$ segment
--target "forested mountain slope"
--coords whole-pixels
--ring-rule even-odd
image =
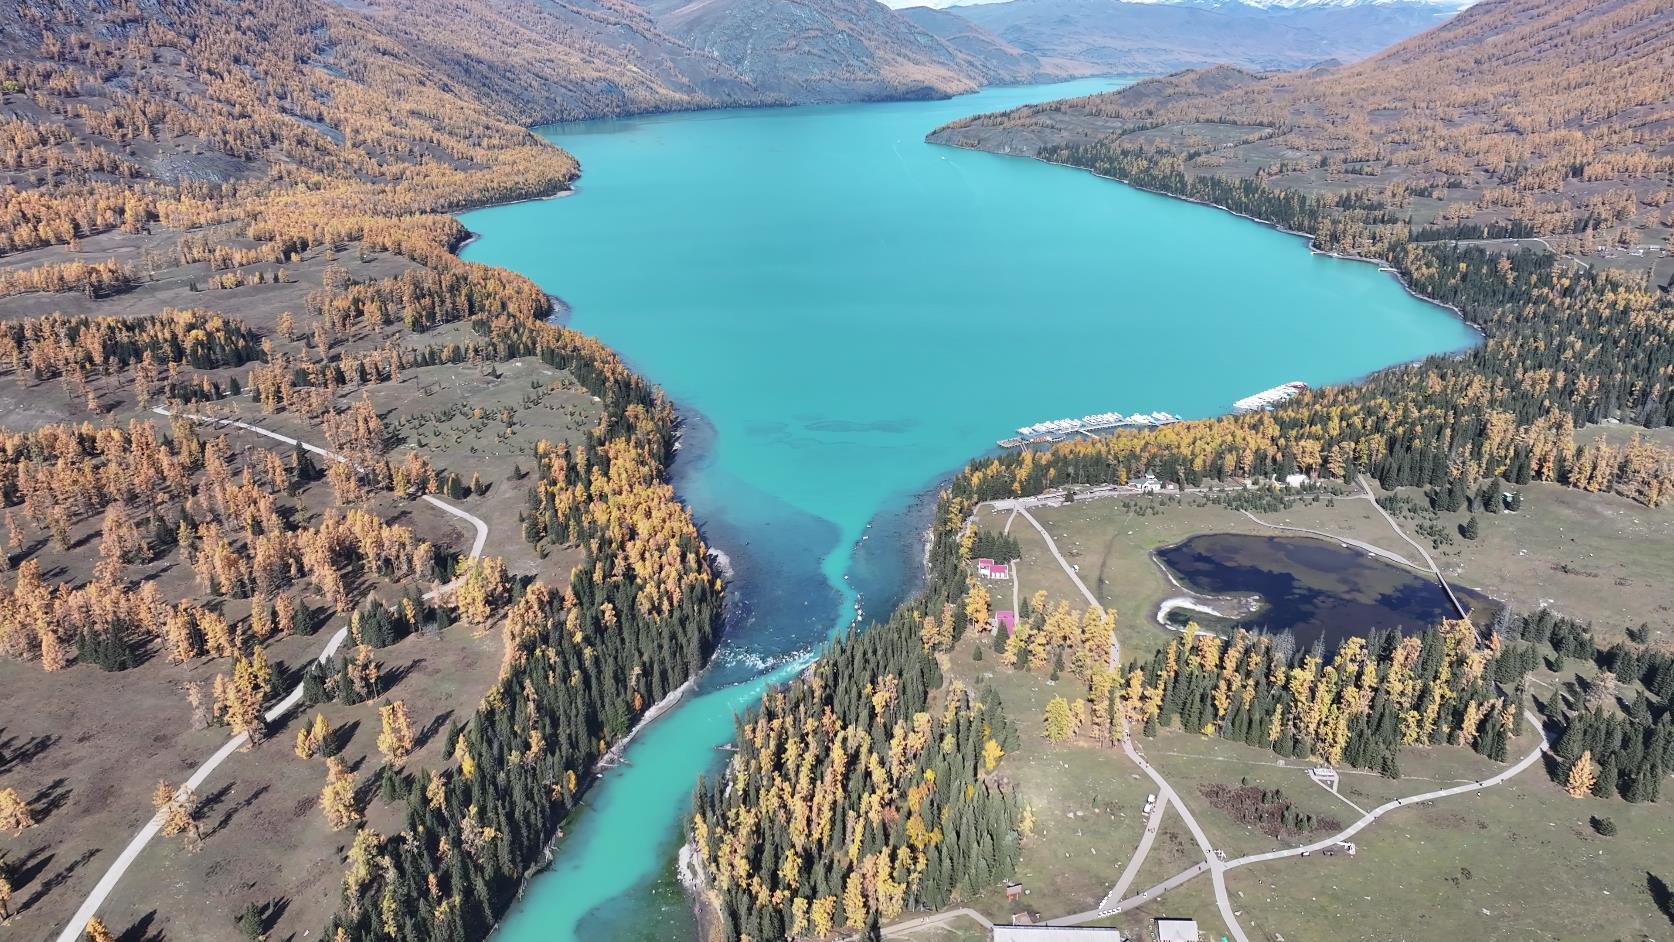
[[[347,0],[339,5],[367,17],[462,88],[480,89],[525,125],[625,113],[782,102],[780,96],[754,87],[731,67],[660,30],[646,9],[628,0]]]
[[[641,0],[662,29],[733,68],[759,89],[795,101],[826,101],[905,97],[934,97],[971,91],[994,76],[991,65],[980,68],[904,17],[874,0]],[[1014,66],[1006,72],[1013,81],[1028,78],[1026,67]]]
[[[1336,68],[1266,76],[1224,68],[1150,81],[1120,92],[973,119],[942,135],[946,141],[1007,149],[1049,144],[1095,144],[1102,149],[1153,148],[1179,154],[1189,173],[1250,178],[1258,172],[1271,185],[1314,192],[1393,187],[1404,210],[1419,222],[1486,227],[1498,234],[1559,235],[1566,250],[1587,249],[1597,240],[1660,247],[1674,224],[1674,7],[1654,0],[1489,0],[1364,62]]]
[[[899,14],[937,38],[971,62],[994,82],[1016,82],[1054,77],[1066,77],[1098,73],[1098,69],[1085,63],[1045,61],[1014,46],[956,12],[920,6],[903,8]]]

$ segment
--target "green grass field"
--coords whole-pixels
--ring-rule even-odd
[[[1042,737],[1041,720],[1047,701],[1065,691],[1043,676],[1004,668],[990,650],[982,662],[972,661],[971,650],[981,639],[966,637],[951,651],[949,673],[975,691],[997,693],[1020,731],[1021,747],[1004,757],[1002,772],[1036,816],[1034,834],[1026,841],[1017,879],[1027,887],[1026,906],[1050,918],[1088,909],[1097,904],[1114,885],[1143,832],[1145,816],[1141,813],[1150,784],[1121,751],[1079,741],[1051,746]],[[998,889],[968,904],[998,922],[1009,922],[1014,910]]]
[[[1658,905],[1653,890],[1674,873],[1674,821],[1661,805],[1569,798],[1536,767],[1502,786],[1393,813],[1361,833],[1355,859],[1314,857],[1271,862],[1229,872],[1229,887],[1242,894],[1245,927],[1253,939],[1306,940],[1332,938],[1416,942],[1446,938],[1506,942],[1591,939],[1632,940],[1669,938],[1674,925]],[[1588,824],[1594,814],[1612,817],[1620,830],[1616,837],[1600,837]]]
[[[1357,835],[1358,856],[1292,858],[1238,869],[1227,874],[1235,911],[1252,940],[1354,939],[1394,942],[1674,938],[1674,820],[1659,805],[1569,798],[1538,764],[1502,786],[1393,812]],[[1522,512],[1481,515],[1481,539],[1467,542],[1456,533],[1469,514],[1414,513],[1399,519],[1404,531],[1430,546],[1416,527],[1423,521],[1456,535],[1435,553],[1449,578],[1528,611],[1542,604],[1593,622],[1600,644],[1610,644],[1629,626],[1650,622],[1654,640],[1674,641],[1674,583],[1665,572],[1674,556],[1674,508],[1653,510],[1623,499],[1537,484],[1526,487]],[[1043,677],[1002,668],[993,652],[973,662],[968,638],[951,655],[951,673],[974,687],[991,686],[1022,729],[1024,744],[1005,766],[1037,815],[1037,833],[1026,849],[1022,870],[1030,908],[1049,917],[1088,909],[1113,885],[1142,831],[1141,806],[1151,786],[1119,751],[1076,742],[1048,748],[1039,730],[1045,703],[1061,690]],[[1504,767],[1454,746],[1403,751],[1400,780],[1345,769],[1336,797],[1308,780],[1305,760],[1282,760],[1269,751],[1171,730],[1140,743],[1150,761],[1170,780],[1215,845],[1233,857],[1301,843],[1303,838],[1274,839],[1210,806],[1199,787],[1212,782],[1280,787],[1300,811],[1349,823],[1384,802],[1486,777]],[[1031,510],[1102,604],[1116,609],[1124,659],[1143,656],[1173,636],[1152,621],[1159,602],[1179,592],[1150,555],[1157,549],[1201,533],[1274,533],[1242,513],[1189,497],[1091,500]],[[1365,500],[1304,501],[1258,515],[1262,520],[1362,541],[1412,559],[1418,555]],[[1135,911],[1100,921],[1146,939],[1158,915],[1196,917],[1207,939],[1224,933],[1206,875]],[[1025,597],[1043,589],[1052,602],[1086,603],[1038,533],[1019,516],[1009,530],[1022,549],[1018,588]],[[1171,812],[1129,892],[1135,894],[1199,862],[1201,854],[1176,813]],[[1572,663],[1561,676],[1537,671],[1533,693],[1544,699],[1583,667]],[[1588,824],[1593,815],[1614,818],[1619,835],[1602,838]],[[1002,923],[1011,915],[1002,897],[976,907]],[[999,532],[1010,516],[982,508],[978,524]],[[1011,583],[991,585],[995,608],[1011,608]],[[1531,730],[1512,743],[1513,758],[1524,756],[1535,742]]]

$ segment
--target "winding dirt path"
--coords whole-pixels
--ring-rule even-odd
[[[161,811],[141,828],[112,863],[57,938],[55,942],[78,942],[86,926],[148,843],[160,832],[163,817]],[[246,422],[179,412],[182,417],[201,423],[245,430],[294,446],[338,463],[348,463],[345,456]],[[247,743],[248,735],[241,733],[234,736],[195,770],[175,794],[180,798],[199,789],[214,771]],[[471,561],[479,558],[488,538],[489,528],[480,518],[431,495],[423,495],[420,500],[471,524],[476,532],[469,553]],[[304,688],[300,684],[263,714],[268,723],[275,722],[300,704]],[[332,634],[316,660],[322,663],[329,661],[348,637],[349,630],[346,624]],[[425,594],[428,601],[450,591],[460,583],[460,579]],[[171,417],[177,414],[161,407],[151,410],[161,416]]]

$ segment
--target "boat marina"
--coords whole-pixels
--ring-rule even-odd
[[[1099,432],[1125,428],[1148,428],[1164,426],[1181,421],[1180,417],[1167,412],[1159,411],[1127,415],[1117,412],[1098,413],[1075,419],[1050,420],[1019,428],[1016,436],[1000,440],[997,445],[1009,448],[1032,444],[1043,444],[1061,441],[1079,434],[1094,438]]]
[[[1239,414],[1265,410],[1284,402],[1308,390],[1309,386],[1302,382],[1289,382],[1241,399],[1234,403],[1234,411]]]
[[[1178,416],[1166,411],[1125,415],[1119,412],[1098,413],[1075,419],[1070,418],[1045,421],[1018,428],[1016,435],[997,441],[999,447],[1014,448],[1038,444],[1050,444],[1077,436],[1096,437],[1098,433],[1119,429],[1155,428],[1183,421]],[[1265,410],[1291,399],[1311,388],[1305,383],[1294,380],[1235,401],[1232,412],[1240,414]]]

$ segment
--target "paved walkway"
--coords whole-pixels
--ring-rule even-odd
[[[935,914],[897,923],[883,929],[881,935],[888,938],[922,929],[941,925],[959,918],[968,918],[982,925],[985,929],[992,930],[994,924],[983,914],[973,909],[964,908]],[[856,942],[863,937],[856,935],[845,938],[842,942]]]
[[[1375,808],[1349,826],[1327,838],[1305,846],[1246,856],[1219,864],[1216,876],[1235,868],[1322,851],[1346,841],[1383,816],[1397,809],[1473,792],[1500,785],[1528,769],[1550,750],[1550,744],[1543,734],[1540,743],[1517,764],[1488,779],[1393,800]],[[1214,862],[1212,856],[1208,861],[1196,865],[1141,893],[1112,905],[1107,902],[1099,908],[1053,920],[1048,924],[1069,926],[1081,924],[1110,916],[1156,898],[1209,870]],[[1542,720],[1531,711],[1525,712],[1538,730]]]
[[[112,863],[57,938],[55,942],[79,942],[87,925],[140,853],[160,831],[163,816],[160,812],[144,825]],[[202,423],[242,429],[303,449],[337,463],[347,463],[344,456],[245,422],[185,413],[183,417]],[[178,798],[197,791],[214,771],[247,743],[247,735],[241,733],[233,737],[196,769],[176,793]],[[488,526],[480,518],[430,495],[425,495],[420,499],[473,525],[476,533],[468,557],[474,561],[480,556],[488,537]],[[300,684],[263,715],[268,724],[277,721],[300,703],[304,688]],[[348,637],[346,624],[330,636],[317,659],[322,663],[330,660]],[[460,583],[456,581],[424,595],[427,600],[449,591]],[[158,406],[151,411],[163,416],[176,414]]]
[[[1250,942],[1238,922],[1227,892],[1223,875],[1224,866],[1190,810],[1178,797],[1171,785],[1143,757],[1135,747],[1128,730],[1123,728],[1121,738],[1122,748],[1133,762],[1150,777],[1157,787],[1159,804],[1173,803],[1205,857],[1205,864],[1213,879],[1217,904],[1230,933],[1237,942]],[[1100,604],[1060,552],[1052,538],[1024,506],[1016,506],[1017,511],[1040,533],[1048,548],[1091,606]],[[1119,642],[1113,635],[1109,665],[1113,671],[1119,669],[1120,657]],[[1149,847],[1142,843],[1143,850],[1148,853]]]
[[[1226,863],[1225,870],[1320,851],[1347,840],[1384,815],[1401,807],[1415,805],[1444,798],[1470,793],[1502,784],[1541,760],[1543,754],[1549,751],[1550,745],[1542,732],[1540,742],[1533,750],[1516,764],[1488,779],[1394,800],[1379,806],[1345,829],[1323,840],[1302,847],[1245,856]],[[1531,711],[1524,711],[1536,730],[1542,729],[1542,719]]]
[[[1151,850],[1160,828],[1161,823],[1170,804],[1160,798],[1154,802],[1154,808],[1146,823],[1146,829],[1134,854],[1116,884],[1101,903],[1101,908],[1108,908],[1119,904],[1135,878]]]
[[[1086,586],[1074,568],[1062,555],[1052,538],[1025,507],[1019,506],[1016,511],[1037,530],[1051,553],[1061,566],[1077,588],[1091,606],[1100,606],[1098,599]]]
[[[1415,548],[1427,564],[1448,596],[1460,618],[1468,618],[1468,612],[1456,596],[1439,567],[1426,549],[1419,543],[1408,536],[1393,518],[1376,500],[1375,494],[1362,477],[1357,479],[1360,486],[1371,500],[1374,508],[1400,537]]]

